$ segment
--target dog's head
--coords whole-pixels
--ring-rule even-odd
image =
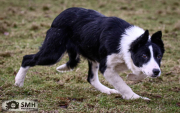
[[[156,77],[160,76],[161,72],[160,67],[162,58],[165,50],[164,51],[164,46],[163,42],[161,38],[162,37],[162,33],[163,32],[159,31],[155,33],[154,33],[150,38],[149,33],[147,29],[143,34],[134,41],[133,42],[130,47],[130,51],[132,60],[135,66],[136,66],[141,69],[142,72],[146,75],[150,77]]]

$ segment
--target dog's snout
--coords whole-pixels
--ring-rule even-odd
[[[159,75],[160,71],[159,69],[153,69],[153,73],[155,76],[155,77]]]

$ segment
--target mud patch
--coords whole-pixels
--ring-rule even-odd
[[[11,54],[13,53],[9,52],[4,52],[2,53],[1,51],[0,56],[3,57],[11,57]]]
[[[66,108],[67,109],[71,101],[75,101],[82,102],[84,101],[84,98],[76,98],[62,97],[57,97],[55,98],[59,100],[57,103],[60,108]]]
[[[174,25],[174,29],[172,30],[179,31],[180,31],[180,21],[176,22]]]
[[[173,87],[169,89],[169,91],[178,92],[180,92],[180,87]]]

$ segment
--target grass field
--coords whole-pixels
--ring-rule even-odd
[[[133,0],[135,1],[127,0],[0,0],[0,111],[2,110],[1,105],[2,101],[12,99],[29,99],[38,101],[39,112],[114,112],[136,112],[167,113],[175,113],[180,112],[180,35],[180,1],[176,0]],[[120,75],[133,90],[133,91],[142,96],[148,97],[152,101],[145,101],[140,99],[136,100],[123,100],[120,95],[115,94],[107,95],[95,90],[87,81],[87,76],[88,72],[87,61],[81,57],[81,62],[78,67],[71,72],[65,73],[59,73],[54,69],[58,66],[69,61],[66,54],[59,63],[50,67],[44,67],[38,66],[30,69],[26,77],[24,87],[20,88],[14,86],[14,79],[20,67],[23,56],[27,54],[32,54],[37,52],[39,47],[44,40],[46,31],[50,28],[51,23],[56,16],[65,9],[70,7],[82,7],[96,10],[107,16],[116,16],[150,31],[151,34],[161,29],[163,33],[163,39],[166,51],[162,61],[162,73],[161,77],[154,79],[148,78],[138,83],[134,83],[126,80],[126,73],[120,73]],[[100,81],[107,86],[112,88],[112,86],[107,83],[103,76],[99,72]]]

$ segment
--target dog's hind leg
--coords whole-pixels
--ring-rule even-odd
[[[95,88],[103,93],[109,94],[114,93],[119,93],[117,90],[113,89],[111,89],[107,87],[100,83],[98,76],[99,64],[100,63],[88,61],[89,69],[88,75],[88,79],[87,79],[89,83],[95,87]]]
[[[42,66],[52,65],[58,62],[62,57],[66,50],[66,46],[68,39],[68,33],[63,33],[66,31],[62,29],[52,28],[50,28],[47,33],[46,38],[43,44],[38,53],[31,55],[25,55],[23,58],[22,64],[20,69],[17,74],[15,78],[15,85],[21,87],[23,86],[25,77],[27,72],[29,68],[34,66],[37,65],[44,65]]]
[[[67,45],[67,52],[69,57],[69,61],[67,63],[60,66],[55,69],[59,72],[64,72],[73,70],[73,68],[75,68],[78,64],[80,61],[79,54],[77,53],[76,46],[75,46],[69,41]]]

